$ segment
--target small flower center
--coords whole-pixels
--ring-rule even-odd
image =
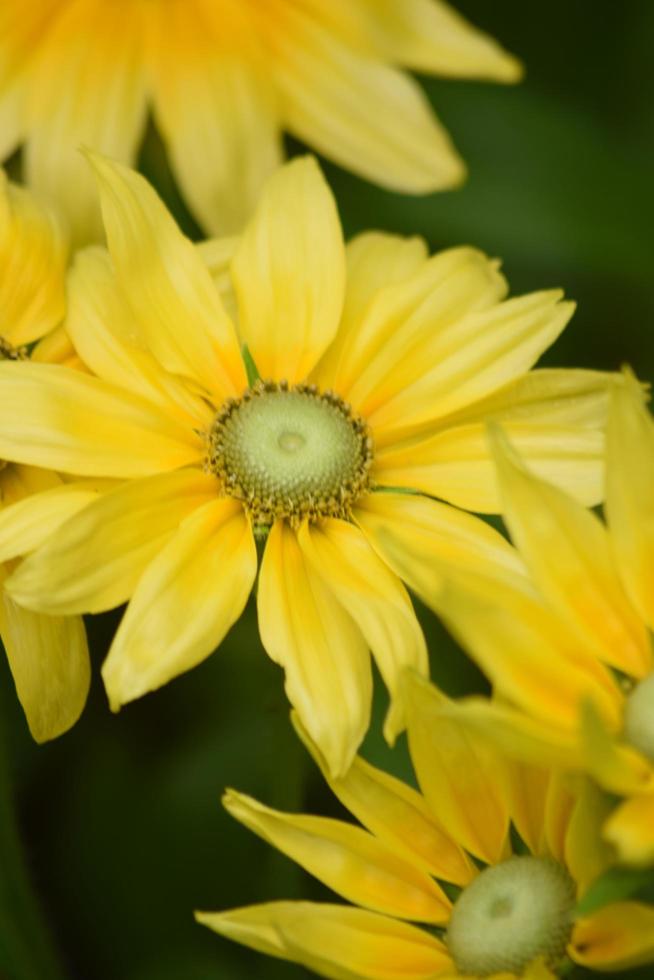
[[[15,347],[1,336],[0,337],[0,360],[26,360],[29,356],[28,351],[26,347]]]
[[[258,382],[239,399],[231,399],[223,405],[213,424],[208,437],[207,469],[221,479],[225,493],[242,501],[250,513],[255,527],[267,527],[277,518],[287,518],[295,527],[304,519],[314,520],[324,517],[348,517],[354,502],[369,488],[369,472],[372,460],[372,441],[365,422],[353,414],[349,406],[332,392],[320,393],[315,386]]]
[[[626,698],[623,720],[623,734],[626,741],[654,763],[654,673],[639,683]]]
[[[462,893],[454,905],[447,933],[448,948],[460,973],[485,977],[503,971],[519,973],[537,957],[544,957],[548,965],[554,965],[563,955],[572,930],[572,915],[575,898],[574,883],[565,868],[553,860],[529,856],[512,858],[482,871]]]

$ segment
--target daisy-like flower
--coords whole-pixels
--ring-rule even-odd
[[[61,734],[76,721],[86,700],[90,673],[84,626],[80,618],[42,615],[15,604],[3,587],[20,556],[38,546],[63,519],[97,496],[91,484],[80,482],[63,485],[56,473],[30,465],[2,461],[0,465],[0,631],[18,695],[34,739],[41,742]],[[54,218],[37,204],[25,190],[9,183],[0,169],[0,358],[8,372],[31,359],[76,367],[79,363],[71,344],[59,326],[64,314],[64,279],[67,256],[66,243]],[[37,523],[19,519],[38,500],[39,516]]]
[[[604,833],[626,863],[654,863],[654,665],[651,638],[654,621],[654,422],[645,407],[641,386],[629,375],[613,385],[608,422],[606,474],[606,523],[557,488],[534,475],[500,434],[495,435],[495,450],[507,525],[530,573],[530,580],[510,579],[502,567],[493,575],[454,576],[434,602],[463,644],[491,678],[502,701],[489,704],[474,700],[457,707],[463,720],[524,758],[544,760],[588,771],[610,793],[624,798],[607,819]]]
[[[290,162],[271,179],[252,222],[240,240],[197,248],[184,238],[146,180],[130,170],[95,158],[109,247],[80,253],[70,283],[67,327],[83,359],[99,377],[42,365],[0,366],[0,455],[85,476],[120,478],[126,482],[65,523],[10,579],[11,595],[29,608],[55,613],[98,612],[131,599],[104,666],[103,677],[114,710],[204,660],[240,615],[257,576],[256,537],[265,542],[257,589],[260,634],[268,654],[285,669],[287,694],[335,773],[345,772],[369,723],[371,684],[370,649],[392,696],[385,732],[390,741],[404,724],[396,679],[407,665],[426,673],[427,659],[422,633],[385,541],[400,537],[402,567],[440,557],[460,568],[518,564],[508,543],[482,521],[428,495],[437,495],[463,507],[492,511],[499,504],[483,427],[486,416],[501,418],[533,463],[591,504],[600,498],[607,378],[597,373],[559,370],[528,373],[535,360],[563,329],[573,310],[556,289],[511,299],[496,263],[472,248],[456,248],[428,258],[423,242],[376,234],[359,237],[345,250],[333,198],[312,158]],[[202,259],[213,262],[213,280]]]
[[[84,144],[126,163],[134,162],[150,109],[165,140],[174,173],[192,211],[205,228],[224,234],[241,229],[256,204],[265,178],[282,162],[282,129],[290,132],[347,168],[394,190],[419,194],[456,186],[464,176],[464,167],[423,93],[403,68],[444,76],[514,82],[522,75],[519,63],[440,0],[126,0],[120,3],[94,0],[4,0],[0,6],[0,160],[23,143],[26,181],[68,213],[76,242],[98,239],[102,229],[94,189],[77,149]]]
[[[609,855],[598,834],[602,813],[590,781],[569,782],[557,772],[510,761],[439,711],[445,696],[416,678],[409,682],[409,745],[422,793],[357,757],[346,776],[330,779],[325,761],[303,734],[336,796],[363,826],[338,820],[277,811],[230,789],[223,798],[229,813],[353,905],[279,901],[215,913],[196,913],[197,920],[218,933],[269,955],[296,962],[332,980],[434,980],[453,977],[546,980],[563,974],[571,961],[606,972],[654,960],[654,906],[632,902],[613,903],[586,917],[576,918],[575,906],[594,879],[608,867]]]

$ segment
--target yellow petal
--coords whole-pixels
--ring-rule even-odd
[[[263,644],[270,657],[285,670],[287,695],[306,729],[325,757],[332,776],[339,776],[347,770],[368,727],[372,693],[370,661],[366,642],[354,621],[322,583],[301,551],[295,532],[282,521],[274,525],[269,535],[261,567],[258,594],[259,627]]]
[[[384,443],[403,428],[447,415],[484,397],[526,372],[561,333],[574,312],[574,304],[561,301],[562,293],[556,289],[510,299],[457,318],[437,329],[433,323],[430,334],[424,336],[421,343],[403,353],[392,376],[380,377],[376,387],[362,401],[361,392],[369,382],[370,370],[353,387],[350,396],[354,404],[360,405],[375,432]],[[386,345],[383,355],[386,360],[395,346],[395,342]],[[379,370],[381,358],[370,369]]]
[[[271,19],[269,25],[274,77],[281,95],[285,128],[341,165],[387,188],[410,193],[427,193],[459,184],[466,171],[447,134],[437,121],[425,96],[415,81],[403,73],[352,48],[300,7],[287,5],[283,17]]]
[[[457,506],[483,513],[499,513],[501,506],[496,469],[493,463],[485,424],[480,423],[444,429],[427,437],[415,435],[398,442],[379,447],[375,459],[375,475],[379,484],[386,486],[404,486],[448,500]],[[589,507],[602,498],[604,440],[601,431],[566,425],[544,425],[525,421],[504,423],[504,431],[534,472],[556,483]]]
[[[9,183],[0,169],[0,308],[2,312],[2,337],[15,346],[32,343],[57,325],[62,319],[65,305],[64,292],[64,271],[67,258],[66,242],[61,228],[53,215],[43,207],[24,189]]]
[[[19,698],[27,719],[32,735],[37,742],[43,742],[56,737],[69,729],[77,720],[85,704],[90,682],[90,666],[83,621],[78,617],[61,618],[45,616],[19,607],[4,591],[0,600],[0,631]]]
[[[338,333],[315,369],[311,378],[323,389],[338,388],[337,378],[341,375],[341,359],[346,353],[351,340],[378,293],[390,286],[396,285],[410,279],[426,261],[428,256],[427,246],[423,239],[417,237],[407,238],[380,232],[366,232],[356,236],[346,244],[347,276],[343,313]]]
[[[365,6],[370,8],[376,37],[383,46],[382,50],[389,59],[422,72],[461,78],[481,78],[501,82],[517,82],[522,77],[522,66],[518,60],[506,52],[488,35],[474,27],[442,0],[404,0],[399,4],[393,0],[364,0]]]
[[[442,943],[428,933],[409,924],[379,914],[345,906],[302,902],[275,902],[221,913],[196,913],[196,920],[218,933],[264,953],[292,961],[333,980],[431,980],[435,977],[454,973],[453,965]]]
[[[625,743],[618,741],[615,732],[610,730],[592,702],[587,700],[581,705],[580,726],[580,744],[584,769],[591,774],[598,783],[610,792],[622,795],[654,789],[654,767],[635,749]]]
[[[295,382],[305,379],[335,335],[342,310],[345,280],[345,259],[341,228],[334,200],[314,158],[305,156],[289,163],[268,181],[254,217],[239,243],[232,267],[232,274],[239,307],[239,324],[242,337],[249,347],[262,378]]]
[[[87,366],[82,361],[74,347],[68,334],[63,325],[60,325],[35,344],[30,353],[30,360],[37,363],[56,364],[79,370],[86,370]]]
[[[408,703],[408,731],[411,756],[421,788],[435,816],[456,842],[475,856],[488,863],[494,863],[501,859],[505,849],[509,824],[509,816],[505,785],[505,772],[499,756],[483,739],[440,712],[440,705],[448,700],[434,687],[414,674],[407,673],[406,688]]]
[[[621,695],[609,671],[580,644],[578,634],[535,596],[526,582],[510,581],[503,575],[489,573],[480,575],[471,569],[465,575],[442,568],[443,585],[428,598],[432,606],[444,620],[456,638],[489,678],[500,696],[536,718],[569,731],[576,729],[581,702],[587,698],[595,701],[602,715],[614,731],[620,723]]]
[[[636,795],[617,806],[604,825],[604,836],[616,849],[621,861],[633,865],[648,866],[654,863],[654,791],[644,794]]]
[[[155,191],[143,177],[130,169],[94,154],[89,156],[98,179],[106,235],[118,285],[131,309],[148,347],[166,370],[182,375],[200,384],[219,402],[227,397],[240,394],[245,385],[245,375],[235,331],[221,304],[219,295],[201,258],[192,244],[181,232]]]
[[[408,595],[399,579],[377,555],[359,529],[344,521],[329,518],[318,525],[304,524],[299,532],[298,540],[302,551],[325,586],[355,621],[374,655],[391,697],[391,705],[383,732],[391,744],[404,726],[404,711],[399,689],[399,679],[405,667],[411,667],[424,675],[429,672],[425,640]]]
[[[389,492],[368,494],[354,511],[355,520],[381,558],[425,601],[429,602],[442,585],[441,567],[462,572],[487,570],[496,575],[505,575],[510,578],[523,576],[523,566],[517,553],[500,534],[481,520],[447,505],[421,496]]]
[[[185,470],[128,483],[102,495],[55,531],[41,549],[26,559],[10,578],[8,587],[14,597],[24,605],[53,613],[100,612],[128,600],[147,565],[161,550],[169,537],[185,517],[217,495],[217,481],[196,470]]]
[[[205,659],[220,643],[229,629],[240,616],[252,588],[257,568],[256,550],[250,526],[239,503],[232,500],[218,499],[206,503],[189,516],[148,567],[139,581],[103,666],[102,673],[112,710],[162,685]]]
[[[118,290],[108,251],[96,246],[77,253],[69,278],[68,303],[66,330],[87,367],[104,380],[122,387],[155,403],[164,413],[173,415],[188,426],[199,429],[209,426],[213,414],[209,405],[182,380],[164,370],[142,343],[134,315]]]
[[[576,923],[568,952],[576,963],[599,971],[616,971],[630,968],[654,961],[654,906],[631,901],[615,903],[604,907],[592,915]]]
[[[101,237],[101,225],[95,187],[79,151],[80,146],[87,145],[124,161],[134,158],[145,123],[146,105],[146,80],[144,74],[141,13],[141,5],[122,6],[77,2],[60,6],[48,27],[47,35],[38,39],[39,51],[30,79],[32,126],[25,150],[25,174],[28,183],[63,211],[70,223],[75,243],[81,244]]]
[[[627,674],[642,677],[650,671],[652,659],[650,641],[644,625],[625,595],[615,569],[607,531],[597,516],[557,488],[533,475],[526,469],[501,430],[494,428],[490,437],[499,477],[505,519],[513,540],[522,554],[541,593],[583,633],[585,640],[605,662]]]
[[[515,762],[506,765],[509,808],[512,822],[521,838],[532,854],[541,855],[546,853],[545,823],[546,805],[550,779],[550,774],[546,769]]]
[[[409,920],[441,924],[449,919],[451,904],[443,892],[427,873],[406,860],[390,846],[359,827],[336,820],[299,814],[286,814],[266,807],[250,797],[228,790],[223,799],[224,806],[232,816],[300,865],[308,872],[349,901],[374,911]]]
[[[628,375],[623,384],[617,384],[613,387],[607,432],[606,509],[613,547],[623,581],[632,601],[650,627],[654,630],[654,504],[651,491],[654,484],[654,426],[650,415],[644,405],[640,385]]]
[[[0,510],[0,563],[32,551],[44,543],[65,521],[98,497],[99,487],[91,481],[77,481],[57,486],[42,492],[34,494]]]
[[[4,361],[0,366],[0,458],[91,476],[126,477],[144,476],[197,462],[203,457],[203,441],[190,427],[177,422],[143,399],[101,380],[61,366]]]
[[[613,805],[612,801],[588,779],[581,777],[574,793],[575,802],[570,815],[565,840],[565,862],[578,888],[578,894],[582,894],[590,884],[613,863],[614,853],[602,836],[602,826]]]
[[[402,392],[403,387],[422,377],[432,365],[432,347],[438,348],[468,315],[493,307],[507,293],[507,283],[498,270],[498,263],[474,248],[462,247],[443,251],[416,265],[412,274],[400,278],[377,291],[358,322],[353,322],[350,332],[344,339],[339,369],[334,381],[336,389],[350,400],[361,413],[369,416]],[[437,416],[442,407],[436,396],[423,405],[411,403],[409,416],[400,420],[403,427]],[[450,410],[444,401],[443,411]]]
[[[168,0],[165,5],[153,5],[151,10],[153,30],[150,34],[155,118],[167,146],[171,164],[189,206],[201,225],[216,235],[240,231],[254,209],[266,177],[279,166],[282,156],[274,93],[268,77],[264,74],[247,4],[222,4],[212,12],[213,3],[195,3],[190,16],[187,0]]]
[[[359,756],[355,758],[347,773],[336,779],[331,778],[324,758],[307,734],[294,713],[292,719],[296,730],[320,767],[332,791],[349,811],[375,836],[437,878],[460,885],[466,885],[475,875],[474,866],[460,846],[441,828],[422,795],[404,782],[372,766]]]

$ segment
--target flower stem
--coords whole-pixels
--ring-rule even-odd
[[[11,772],[5,730],[0,730],[0,977],[7,980],[65,980],[65,975],[53,942],[51,934],[31,882],[20,837],[13,797]],[[0,721],[6,718],[6,712],[2,711]]]

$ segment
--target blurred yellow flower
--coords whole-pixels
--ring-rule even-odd
[[[265,179],[282,162],[282,129],[290,132],[340,164],[384,186],[414,194],[452,187],[463,179],[464,167],[418,85],[401,68],[445,76],[515,82],[521,75],[519,62],[439,0],[128,0],[119,3],[96,0],[4,0],[0,8],[0,160],[24,143],[26,181],[66,211],[78,243],[100,237],[101,227],[94,190],[78,151],[83,144],[130,164],[135,159],[150,108],[167,146],[172,168],[192,211],[206,229],[224,234],[240,229],[254,208]]]
[[[483,427],[486,417],[501,418],[529,458],[590,504],[600,498],[607,378],[589,371],[529,371],[535,361],[562,331],[574,308],[555,289],[510,299],[497,263],[472,248],[455,248],[429,258],[422,240],[363,234],[345,249],[334,201],[313,159],[298,159],[278,171],[268,185],[255,216],[240,240],[195,247],[184,238],[146,180],[121,166],[95,157],[109,247],[80,253],[71,276],[67,328],[84,361],[99,377],[45,365],[0,366],[0,455],[87,476],[127,480],[68,522],[11,577],[11,594],[28,607],[54,613],[99,612],[131,599],[104,666],[103,677],[114,710],[200,662],[217,646],[243,609],[258,573],[255,537],[266,538],[257,591],[259,627],[267,654],[285,669],[288,696],[335,773],[345,772],[368,726],[371,698],[370,649],[392,696],[385,732],[390,741],[404,725],[397,678],[406,665],[427,672],[425,641],[399,575],[438,556],[460,569],[519,565],[505,540],[482,521],[430,496],[440,496],[461,507],[492,511],[499,504]],[[389,552],[388,538],[401,542]]]
[[[14,602],[3,588],[6,579],[16,565],[16,559],[44,541],[66,514],[71,514],[97,496],[90,485],[78,482],[66,485],[51,471],[1,460],[0,473],[0,633],[19,697],[33,737],[39,742],[56,737],[75,723],[85,702],[90,678],[89,662],[83,623],[79,617],[49,616],[27,610]],[[0,358],[8,372],[29,359],[40,361],[77,366],[75,351],[59,326],[64,314],[64,276],[67,257],[67,245],[54,218],[37,204],[25,190],[9,183],[0,169]],[[39,503],[39,515],[34,522],[26,516],[37,499]],[[52,512],[53,501],[57,501],[56,514]]]
[[[468,724],[523,756],[586,770],[609,792],[626,798],[609,817],[604,832],[627,863],[654,863],[654,669],[651,640],[654,609],[654,424],[645,406],[641,386],[629,375],[613,384],[608,421],[606,475],[606,524],[563,492],[532,474],[500,432],[494,438],[506,523],[532,578],[510,580],[503,569],[465,577],[441,570],[450,580],[441,593],[433,592],[434,605],[491,679],[503,702],[490,705],[473,700],[461,709]]]
[[[636,902],[615,902],[579,919],[574,907],[593,881],[610,866],[610,854],[598,831],[605,810],[590,781],[565,779],[558,772],[510,761],[441,712],[448,699],[419,678],[408,680],[408,728],[411,753],[422,794],[357,757],[347,775],[331,779],[324,759],[300,730],[335,795],[363,826],[328,818],[279,812],[230,789],[223,798],[226,808],[237,819],[353,905],[289,901],[277,901],[217,913],[197,912],[196,919],[217,933],[272,956],[296,962],[331,980],[431,980],[454,977],[543,980],[564,974],[571,961],[602,971],[620,969],[654,960],[654,906]]]

